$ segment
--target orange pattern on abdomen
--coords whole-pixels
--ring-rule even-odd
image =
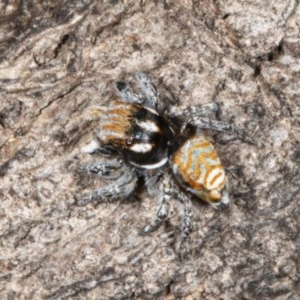
[[[220,190],[226,185],[225,173],[217,154],[212,144],[201,136],[196,136],[186,141],[173,155],[173,166],[172,166],[174,173],[180,175],[185,184],[192,189],[192,192],[203,191]]]

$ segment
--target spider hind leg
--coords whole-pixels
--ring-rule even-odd
[[[174,192],[171,184],[171,180],[170,176],[166,175],[165,174],[161,180],[161,182],[159,188],[158,195],[158,199],[156,209],[156,216],[151,220],[150,224],[146,226],[143,230],[143,234],[147,234],[152,232],[158,229],[162,224],[169,214],[169,208],[170,204],[169,203]]]

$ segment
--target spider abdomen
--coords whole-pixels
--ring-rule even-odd
[[[196,136],[189,139],[173,154],[172,161],[172,170],[178,180],[186,189],[200,198],[210,203],[217,204],[221,202],[228,202],[226,190],[224,192],[226,185],[226,178],[224,169],[218,156],[212,144],[202,136]]]

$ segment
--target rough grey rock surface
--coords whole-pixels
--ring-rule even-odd
[[[300,37],[299,32],[300,8],[297,0],[267,1],[197,1],[187,0],[151,1],[119,0],[101,1],[1,1],[0,6],[0,281],[0,299],[300,299],[300,223],[300,144]],[[171,95],[185,105],[218,102],[222,104],[220,119],[245,129],[258,145],[252,145],[223,134],[207,133],[212,139],[227,170],[231,186],[232,203],[229,210],[221,212],[201,203],[194,203],[195,228],[188,243],[186,256],[179,259],[176,247],[180,225],[180,207],[177,202],[172,203],[172,214],[165,226],[148,236],[139,236],[139,231],[154,215],[155,202],[143,192],[138,200],[80,207],[75,206],[75,197],[87,189],[104,183],[95,180],[78,178],[75,171],[79,165],[94,158],[80,152],[80,148],[89,140],[96,125],[87,123],[82,117],[85,109],[94,104],[104,104],[116,97],[112,82],[125,74],[143,70],[149,74],[163,94]]]

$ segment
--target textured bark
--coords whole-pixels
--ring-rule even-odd
[[[155,1],[116,0],[104,1],[1,1],[0,6],[0,283],[0,299],[83,299],[299,299],[300,247],[299,229],[300,155],[300,109],[300,42],[299,31],[300,9],[297,1],[225,1],[193,0]],[[258,145],[251,145],[224,134],[207,133],[212,139],[228,172],[232,203],[229,211],[216,211],[203,203],[194,203],[194,229],[188,242],[186,256],[179,260],[176,248],[179,236],[181,210],[177,201],[172,202],[171,217],[159,230],[147,236],[141,236],[138,231],[147,224],[155,212],[155,202],[141,189],[140,200],[122,201],[94,206],[76,207],[75,196],[104,183],[96,180],[78,178],[75,171],[79,164],[93,159],[79,150],[90,138],[96,124],[86,122],[82,116],[85,109],[93,104],[103,104],[116,97],[112,82],[125,74],[145,70],[153,79],[161,93],[179,99],[181,104],[201,104],[216,101],[223,105],[219,118],[245,129]]]

